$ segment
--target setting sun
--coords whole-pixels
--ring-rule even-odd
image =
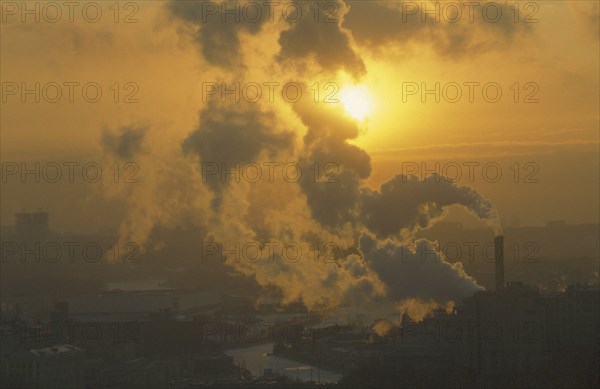
[[[344,108],[348,114],[357,120],[364,120],[371,112],[372,108],[370,92],[363,86],[347,86],[342,89],[341,94],[341,101]]]

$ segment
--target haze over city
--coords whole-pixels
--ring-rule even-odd
[[[162,1],[69,2],[7,1],[0,2],[1,139],[1,261],[2,387],[144,388],[253,387],[597,387],[600,356],[600,77],[600,3],[589,1],[516,2],[390,1],[336,0],[324,1]]]

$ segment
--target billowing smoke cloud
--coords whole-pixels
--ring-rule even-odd
[[[207,191],[199,176],[195,174],[194,167],[188,163],[185,155],[161,151],[159,133],[146,127],[134,127],[130,126],[115,130],[105,130],[101,138],[106,166],[111,166],[113,179],[103,181],[103,185],[98,187],[108,199],[125,199],[127,212],[120,225],[119,240],[113,249],[124,254],[122,248],[133,244],[142,250],[153,250],[155,241],[149,239],[153,231],[158,227],[168,228],[178,225],[183,221],[192,222],[199,227],[204,224],[204,211],[207,206]],[[108,255],[107,260],[120,260],[113,255]]]
[[[173,15],[189,23],[191,28],[190,32],[199,46],[202,54],[209,63],[222,67],[229,67],[242,64],[239,60],[240,50],[240,33],[245,32],[256,35],[260,30],[262,25],[267,19],[267,15],[260,14],[256,19],[242,18],[240,12],[240,2],[236,0],[227,0],[223,2],[211,1],[172,1],[168,4]],[[233,10],[233,13],[222,12],[226,10]]]
[[[313,2],[294,2],[298,5],[301,5],[303,17],[298,18],[298,22],[291,23],[291,28],[281,33],[279,40],[281,47],[279,60],[290,60],[289,63],[293,63],[307,59],[312,59],[323,69],[330,71],[336,69],[343,69],[355,76],[362,76],[365,71],[365,65],[360,57],[351,46],[350,33],[340,26],[347,8],[341,0],[319,4],[318,8]]]
[[[293,108],[308,129],[304,138],[305,151],[302,159],[304,166],[323,175],[317,181],[314,176],[304,175],[300,184],[314,219],[320,222],[325,228],[337,228],[356,219],[356,208],[360,195],[360,181],[369,177],[371,172],[370,157],[365,151],[347,141],[358,136],[359,131],[356,123],[323,105],[307,103],[299,103]]]
[[[415,176],[397,176],[382,185],[380,192],[362,186],[362,180],[368,178],[371,172],[370,157],[365,151],[347,142],[358,135],[358,125],[346,117],[317,104],[304,103],[295,105],[294,109],[308,129],[304,139],[305,147],[304,161],[306,165],[324,167],[332,163],[332,180],[318,183],[314,178],[306,175],[300,183],[313,217],[325,228],[338,228],[348,222],[366,227],[380,239],[410,237],[419,229],[425,229],[444,216],[447,208],[453,205],[461,205],[494,228],[497,235],[501,233],[500,221],[494,206],[486,199],[470,187],[458,185],[445,177],[434,174],[422,180]]]
[[[496,2],[489,2],[492,9],[485,11],[487,2],[478,2],[477,8],[471,13],[468,5],[449,6],[446,10],[446,4],[438,2],[404,2],[345,0],[350,10],[345,17],[343,26],[351,31],[356,42],[364,49],[379,51],[391,46],[397,49],[399,45],[406,49],[406,45],[415,42],[429,45],[440,55],[451,58],[457,58],[500,47],[508,47],[519,35],[528,31],[531,25],[526,23],[514,23],[509,5]],[[497,21],[496,11],[501,15]],[[486,12],[486,17],[482,17],[482,12]]]
[[[352,46],[350,33],[341,26],[347,8],[341,0],[318,3],[292,1],[256,3],[256,8],[253,12],[248,11],[248,2],[236,0],[220,1],[170,1],[169,6],[170,13],[180,19],[185,21],[204,58],[213,65],[230,68],[244,66],[241,47],[241,36],[245,33],[256,36],[267,22],[278,27],[280,51],[274,60],[286,67],[307,68],[316,65],[320,70],[333,73],[340,68],[357,77],[365,74],[365,64]]]
[[[300,300],[312,310],[329,311],[342,307],[350,312],[375,310],[364,308],[378,305],[394,307],[397,318],[400,309],[421,317],[429,310],[461,299],[482,288],[459,265],[447,262],[430,241],[420,240],[416,246],[404,246],[405,239],[440,220],[451,205],[462,206],[491,225],[500,226],[493,205],[471,188],[457,185],[446,178],[434,175],[423,180],[410,176],[395,176],[376,190],[365,185],[371,173],[371,159],[366,151],[351,143],[359,134],[359,126],[338,105],[318,103],[303,99],[296,103],[219,104],[215,102],[203,105],[197,127],[190,128],[172,159],[183,165],[177,167],[166,158],[162,161],[165,169],[174,169],[169,182],[151,175],[151,187],[136,189],[136,195],[149,188],[152,195],[132,210],[125,225],[126,232],[133,234],[137,219],[145,219],[142,226],[151,226],[151,222],[167,223],[195,210],[205,212],[202,239],[225,245],[229,252],[226,263],[237,271],[251,276],[262,286],[280,288],[285,304]],[[282,64],[308,57],[308,66],[293,65],[305,86],[324,70],[330,75],[341,69],[358,78],[365,70],[361,57],[352,48],[352,36],[338,23],[316,23],[306,15],[299,23],[261,30],[260,23],[250,25],[230,19],[201,23],[201,2],[172,2],[169,6],[175,16],[192,26],[206,60],[240,82],[272,78],[286,79],[290,75],[269,61],[278,60]],[[225,170],[251,163],[297,161],[304,171],[297,183],[233,180],[234,175],[221,173]],[[271,50],[263,68],[234,67],[242,52],[241,42],[263,33],[275,33],[280,47]],[[235,248],[251,242],[260,254],[270,250],[271,256],[249,261]],[[217,174],[208,174],[207,168],[217,168]],[[383,318],[378,311],[371,319]],[[348,16],[342,6],[340,16]],[[211,207],[201,207],[212,200]],[[362,40],[366,36],[353,32]]]
[[[197,154],[200,158],[201,163],[200,170],[203,179],[216,195],[214,205],[220,205],[222,188],[231,180],[240,180],[235,174],[225,174],[229,171],[239,171],[243,165],[259,162],[262,153],[265,151],[267,159],[275,160],[279,153],[289,152],[293,144],[294,133],[284,130],[278,129],[275,115],[271,112],[261,112],[257,105],[251,104],[243,105],[219,106],[215,104],[209,104],[206,109],[202,112],[199,127],[186,138],[182,146],[185,152]]]
[[[251,193],[261,186],[254,185],[249,189],[235,189],[235,205],[224,196],[223,210],[228,210],[214,238],[233,245],[240,236],[255,240],[260,236],[277,239],[284,246],[288,244],[299,245],[300,251],[308,252],[314,243],[336,242],[338,248],[327,261],[302,259],[293,264],[277,254],[273,261],[257,263],[231,262],[238,270],[255,277],[260,284],[278,286],[283,290],[284,300],[290,302],[300,298],[312,309],[341,306],[364,306],[376,302],[385,304],[415,301],[412,305],[420,308],[410,310],[420,318],[427,310],[460,300],[481,289],[474,279],[466,275],[461,265],[448,263],[430,242],[421,239],[415,247],[404,247],[401,242],[418,230],[427,228],[444,216],[445,209],[452,205],[464,206],[478,217],[492,224],[498,222],[495,210],[491,203],[469,187],[459,186],[444,177],[432,176],[422,182],[414,176],[397,176],[382,186],[381,192],[366,188],[364,181],[371,173],[370,158],[365,151],[347,142],[358,135],[357,125],[333,107],[309,103],[299,103],[292,107],[306,128],[303,149],[300,154],[305,171],[311,171],[310,166],[334,163],[336,168],[331,181],[318,179],[312,174],[307,174],[290,193],[292,199],[284,204],[259,204],[252,200]],[[243,216],[233,220],[232,215],[247,215],[264,206],[268,207],[269,223],[258,230]],[[289,204],[295,204],[296,213],[310,221],[289,217]]]
[[[387,287],[387,297],[393,301],[402,301],[416,296],[425,301],[432,301],[439,304],[445,304],[449,301],[459,301],[471,295],[476,291],[481,289],[475,280],[466,274],[460,262],[452,264],[445,260],[442,254],[437,251],[433,243],[424,239],[417,240],[409,245],[406,243],[398,244],[387,241],[383,243],[379,242],[368,234],[363,234],[360,240],[360,249],[370,268],[374,270]]]
[[[380,239],[385,239],[401,235],[410,236],[419,229],[425,229],[429,227],[444,215],[446,208],[453,205],[461,205],[492,226],[497,234],[501,234],[501,228],[497,212],[491,203],[470,187],[457,185],[448,178],[434,174],[422,180],[415,176],[398,175],[382,185],[379,192],[368,189],[363,189],[361,216],[364,225]]]
[[[378,319],[374,324],[372,328],[377,335],[381,336],[385,336],[388,332],[392,330],[394,326],[394,323],[388,320],[384,319]]]

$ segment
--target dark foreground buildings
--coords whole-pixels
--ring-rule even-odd
[[[417,324],[405,315],[401,326],[391,330],[384,336],[378,336],[369,331],[354,327],[339,327],[319,330],[319,335],[308,335],[295,344],[280,344],[277,349],[286,355],[344,371],[343,387],[407,387],[422,388],[427,387],[454,388],[458,387],[481,388],[531,387],[540,388],[594,388],[599,386],[600,314],[600,288],[574,285],[562,294],[541,296],[535,288],[518,283],[510,283],[496,292],[481,292],[464,301],[451,312],[440,310]]]
[[[291,386],[295,382],[278,380],[258,381],[223,352],[228,348],[240,348],[273,341],[275,354],[320,368],[338,371],[344,375],[339,387],[440,387],[503,388],[507,387],[572,388],[599,387],[598,373],[600,342],[600,289],[596,286],[573,285],[561,294],[541,295],[536,288],[518,283],[509,283],[497,291],[480,292],[462,302],[451,311],[438,310],[420,322],[414,322],[404,314],[401,326],[391,327],[385,335],[378,335],[368,326],[329,325],[318,329],[313,315],[306,314],[304,320],[294,319],[293,331],[274,336],[274,324],[257,312],[231,313],[238,310],[242,299],[219,300],[216,306],[211,294],[169,291],[144,293],[141,300],[139,292],[109,294],[101,298],[136,300],[136,306],[131,313],[121,311],[106,315],[105,321],[89,312],[69,312],[68,303],[57,304],[46,321],[40,323],[13,316],[17,310],[3,312],[0,374],[2,387],[21,388],[80,388],[165,387],[188,388],[211,386],[226,387]],[[193,305],[183,304],[185,298]],[[171,308],[163,308],[166,301]]]
[[[385,334],[374,330],[371,325],[323,324],[316,313],[308,313],[301,303],[283,309],[278,302],[260,308],[249,294],[224,294],[210,289],[164,289],[92,292],[83,287],[67,289],[58,297],[34,288],[40,285],[48,288],[49,273],[63,275],[71,264],[87,263],[78,257],[65,264],[45,263],[33,253],[33,260],[14,253],[19,241],[44,241],[48,234],[46,213],[18,214],[13,240],[3,246],[2,276],[4,281],[12,279],[24,286],[2,295],[0,367],[0,388],[141,388],[256,387],[319,387],[319,369],[335,370],[344,376],[337,387],[378,388],[463,388],[600,388],[600,290],[598,286],[574,284],[559,293],[540,292],[537,287],[504,280],[505,265],[511,265],[509,245],[505,253],[503,237],[494,239],[494,272],[490,290],[479,292],[456,305],[452,311],[439,310],[417,323],[404,314],[400,325],[389,325]],[[315,366],[315,382],[302,384],[273,372],[256,377],[225,353],[228,349],[254,346],[274,342],[274,354]],[[95,263],[73,267],[76,271],[101,272],[106,266]],[[44,283],[22,282],[37,271]],[[120,271],[130,264],[110,265]],[[575,267],[581,262],[560,261]],[[61,285],[70,277],[66,277],[58,279]]]

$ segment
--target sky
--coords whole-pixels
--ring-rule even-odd
[[[152,2],[122,3],[119,16],[105,4],[98,6],[103,13],[96,19],[96,7],[79,6],[71,11],[62,5],[60,19],[51,7],[27,15],[21,5],[3,4],[1,77],[6,89],[18,84],[16,95],[6,95],[11,90],[3,89],[1,150],[3,161],[58,161],[91,157],[92,162],[102,157],[102,135],[129,127],[145,128],[147,152],[157,156],[180,151],[180,144],[198,123],[198,111],[205,109],[203,83],[257,82],[265,96],[256,104],[294,123],[289,104],[281,96],[268,103],[266,82],[302,82],[309,86],[319,82],[320,100],[338,97],[345,84],[361,84],[369,91],[371,111],[352,142],[370,153],[373,169],[369,184],[376,186],[413,163],[419,165],[417,175],[432,169],[442,173],[458,162],[463,177],[469,173],[463,162],[498,163],[503,177],[495,183],[477,166],[473,179],[465,180],[488,196],[508,218],[518,217],[522,224],[543,224],[546,220],[563,219],[571,223],[598,222],[598,4],[589,1],[535,3],[535,7],[519,3],[518,14],[505,6],[501,19],[494,23],[495,5],[483,13],[483,6],[474,8],[471,23],[468,6],[457,16],[455,7],[441,7],[438,15],[427,15],[412,8],[414,3],[349,1],[345,4],[322,2],[320,22],[315,22],[315,4],[294,25],[293,7],[273,6],[273,21],[251,23],[255,9],[242,2],[239,9],[239,24],[231,14],[224,24],[212,8],[206,9],[203,22],[201,3]],[[4,216],[17,209],[60,209],[61,195],[57,200],[26,196],[12,197],[1,204]],[[47,102],[41,89],[40,103],[35,103],[35,94],[20,96],[21,82],[34,89],[34,82],[60,84],[63,95],[56,103]],[[97,103],[84,101],[81,88],[89,82],[99,84],[103,95]],[[494,82],[488,93],[494,98],[498,84],[503,95],[497,103],[486,102],[481,86]],[[76,229],[82,222],[53,215],[56,227]],[[68,100],[68,81],[80,83],[73,90],[73,103]],[[439,83],[439,104],[435,94],[422,95],[422,89],[434,90]],[[114,83],[119,83],[119,103],[115,103]],[[323,40],[332,30],[339,34],[330,41]],[[521,182],[530,173],[539,182]],[[265,19],[269,7],[257,3]],[[231,34],[236,42],[217,43]],[[453,102],[457,84],[463,95]],[[52,99],[56,89],[49,85],[47,91]],[[140,166],[141,175],[154,167]],[[304,98],[314,98],[314,91],[307,91]],[[466,83],[474,83],[471,97]],[[125,103],[129,93],[136,102]],[[289,40],[281,47],[287,29]],[[531,93],[533,103],[524,102]]]
[[[396,302],[416,295],[392,287],[377,275],[386,272],[385,261],[404,249],[398,244],[445,217],[498,231],[517,220],[522,225],[542,225],[549,220],[565,220],[571,224],[599,222],[599,6],[593,1],[481,2],[471,8],[456,2],[337,1],[283,2],[271,8],[262,2],[137,1],[133,2],[80,2],[72,9],[58,3],[2,2],[1,36],[2,111],[1,120],[2,186],[1,225],[11,225],[15,211],[42,209],[50,212],[52,228],[59,231],[92,231],[117,228],[122,240],[134,240],[151,251],[150,235],[154,228],[191,223],[205,227],[208,237],[223,242],[278,239],[308,244],[308,240],[333,241],[348,249],[342,271],[288,272],[290,264],[258,269],[243,263],[237,269],[255,276],[261,284],[338,285],[325,300],[336,305],[359,298],[389,296]],[[480,288],[461,268],[441,263],[434,272],[454,286],[418,292],[424,301],[448,302]],[[323,296],[288,287],[288,301],[301,297],[312,308],[323,303]],[[238,165],[251,168],[239,179],[225,171]],[[66,165],[74,168],[71,181]],[[54,179],[59,164],[61,177]]]

